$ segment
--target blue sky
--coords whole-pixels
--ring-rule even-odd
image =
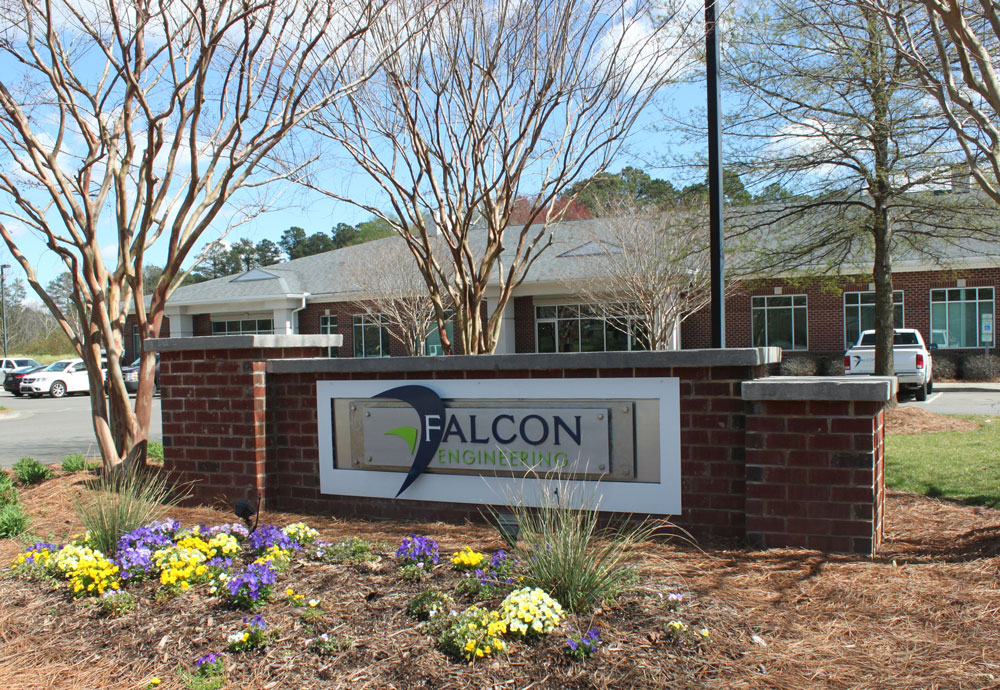
[[[628,165],[645,169],[651,175],[683,183],[688,182],[704,173],[671,169],[668,159],[679,154],[685,156],[704,155],[704,145],[678,145],[668,131],[656,131],[665,127],[664,111],[686,114],[690,111],[703,109],[705,96],[703,84],[687,84],[671,87],[664,92],[662,109],[651,106],[643,116],[643,120],[628,141],[627,148],[609,169],[614,172]],[[256,242],[267,238],[276,242],[287,227],[298,226],[309,232],[329,232],[337,223],[344,222],[352,224],[369,219],[369,214],[348,203],[334,200],[311,192],[289,188],[278,201],[280,209],[260,215],[245,225],[235,228],[226,239],[231,242],[246,237]],[[377,199],[378,191],[365,172],[345,166],[331,167],[324,177],[330,187],[345,195],[364,200]],[[46,283],[65,270],[62,262],[36,237],[23,230],[17,238],[21,250],[33,264],[42,282]],[[6,275],[13,278],[24,278],[23,272],[11,256],[5,244],[0,241],[0,261],[13,265]],[[147,263],[161,264],[166,256],[162,243],[147,254]],[[201,246],[218,238],[218,231],[209,231],[202,236]],[[103,247],[106,256],[113,254],[114,238],[112,233]],[[29,300],[34,295],[29,288]]]

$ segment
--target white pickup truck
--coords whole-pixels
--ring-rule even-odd
[[[912,329],[893,329],[893,363],[900,390],[906,389],[913,390],[917,401],[924,401],[933,388],[932,365],[931,355],[925,344],[919,331]],[[845,353],[844,366],[846,375],[872,375],[874,371],[875,349],[875,330],[867,330],[862,332],[857,343]]]

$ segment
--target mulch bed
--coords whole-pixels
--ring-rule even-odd
[[[276,600],[263,613],[282,633],[265,653],[227,656],[229,688],[431,688],[442,689],[727,688],[783,689],[816,688],[1000,688],[1000,511],[892,492],[888,494],[886,544],[875,559],[798,550],[751,551],[712,544],[657,543],[644,548],[640,581],[631,593],[576,626],[597,626],[608,645],[583,664],[570,662],[562,653],[563,636],[553,635],[534,646],[517,646],[512,654],[466,666],[443,655],[403,609],[420,589],[453,585],[453,575],[443,566],[424,584],[402,583],[388,560],[369,566],[321,564],[293,565],[278,584],[322,599],[326,617],[317,627],[355,640],[350,649],[334,657],[318,657],[302,650],[303,624],[291,606]],[[143,688],[155,676],[164,679],[161,688],[182,688],[177,667],[190,667],[196,656],[224,648],[226,635],[240,628],[242,614],[195,590],[158,604],[145,597],[138,611],[118,619],[101,618],[93,606],[72,602],[63,590],[8,577],[0,579],[0,686],[6,690],[44,688]],[[444,554],[467,544],[484,551],[503,548],[494,531],[478,525],[409,524],[267,514],[262,520],[283,525],[303,518],[330,541],[355,536],[394,544],[411,531],[437,538]],[[21,493],[37,536],[62,539],[79,530],[66,499],[82,476],[62,476]],[[683,620],[710,628],[713,642],[701,648],[678,647],[661,633],[670,618],[659,597],[671,592],[684,593]],[[231,522],[229,511],[200,508],[174,511],[184,524]],[[9,564],[21,547],[14,540],[0,541],[0,559]]]
[[[968,431],[977,429],[981,426],[977,422],[952,416],[937,414],[921,408],[905,406],[895,406],[887,410],[885,420],[887,433],[907,434],[917,434],[930,432],[951,431]]]

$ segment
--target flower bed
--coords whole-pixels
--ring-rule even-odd
[[[176,520],[161,520],[121,536],[115,554],[104,554],[92,547],[86,533],[64,544],[36,543],[19,554],[10,568],[14,575],[24,579],[49,581],[74,601],[97,598],[103,617],[131,616],[169,601],[196,600],[221,614],[248,612],[232,619],[224,637],[196,650],[183,673],[202,682],[224,684],[228,668],[266,650],[277,639],[299,638],[298,653],[328,657],[349,652],[356,641],[334,628],[324,629],[332,615],[350,613],[329,611],[322,604],[322,590],[289,586],[307,572],[337,566],[381,574],[408,595],[401,612],[417,620],[416,630],[432,639],[437,649],[460,665],[502,655],[532,655],[535,650],[563,646],[565,663],[585,662],[599,651],[597,622],[575,620],[546,592],[529,584],[516,556],[501,550],[491,552],[466,545],[443,560],[437,543],[431,536],[409,534],[392,553],[355,536],[336,544],[323,541],[315,529],[299,522],[284,528],[264,524],[251,532],[239,525],[182,527]],[[678,608],[674,597],[662,609],[676,619]],[[290,630],[272,621],[290,616],[294,622]],[[699,643],[704,639],[674,635],[675,641]],[[581,637],[571,623],[587,625],[589,632]],[[538,645],[547,637],[554,638],[550,645]],[[664,640],[671,636],[671,629],[663,628]],[[284,591],[284,598],[275,598],[275,591]]]

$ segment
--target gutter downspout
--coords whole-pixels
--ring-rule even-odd
[[[306,308],[307,304],[307,299],[312,293],[302,293],[301,298],[301,306],[291,311],[293,322],[293,329],[295,333],[299,333],[299,327],[297,314]]]

